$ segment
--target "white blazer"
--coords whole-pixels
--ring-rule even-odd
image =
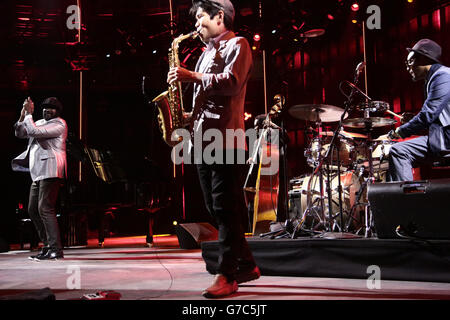
[[[64,178],[67,174],[66,169],[67,165],[66,152],[67,124],[62,118],[58,117],[52,119],[48,121],[44,119],[39,120],[35,123],[31,115],[26,115],[23,122],[17,122],[14,126],[16,138],[29,138],[27,149],[21,154],[12,160],[12,169],[15,171],[21,171],[30,172],[32,181],[36,181],[48,178]]]

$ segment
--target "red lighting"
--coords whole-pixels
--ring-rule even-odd
[[[18,20],[25,21],[30,21],[30,18],[24,17],[19,17]]]
[[[351,6],[352,11],[358,11],[359,9],[359,4],[357,3],[353,3]]]
[[[259,34],[255,34],[253,38],[254,41],[260,41],[261,40],[261,36]]]
[[[327,17],[329,20],[334,20],[334,16],[330,14],[328,14]]]

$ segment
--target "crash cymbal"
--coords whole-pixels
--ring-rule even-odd
[[[344,109],[334,106],[330,105],[318,104],[302,104],[292,106],[288,111],[291,116],[298,119],[309,121],[313,121],[318,122],[318,121],[325,122],[332,122],[339,121],[341,117],[344,112]]]
[[[396,123],[396,120],[388,118],[376,117],[371,117],[369,118],[358,118],[348,119],[344,121],[343,120],[343,125],[347,127],[356,128],[367,128],[367,127],[371,128],[387,126],[392,125]]]

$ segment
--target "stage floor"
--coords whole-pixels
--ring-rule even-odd
[[[0,254],[0,298],[49,287],[54,294],[57,300],[66,300],[79,299],[83,294],[96,292],[100,290],[113,290],[119,292],[122,300],[208,300],[201,296],[202,290],[210,285],[213,276],[206,271],[206,265],[202,257],[202,250],[180,250],[176,236],[155,237],[155,245],[151,248],[145,247],[145,237],[106,238],[104,248],[97,248],[95,240],[90,240],[87,247],[66,248],[64,252],[65,256],[63,260],[38,262],[29,260],[30,250],[13,250]],[[450,299],[450,283],[409,281],[380,280],[380,288],[369,289],[367,279],[353,279],[338,277],[308,277],[263,275],[260,279],[241,285],[237,293],[222,300],[291,300],[367,300],[402,299]],[[327,268],[335,262],[327,261],[316,268]]]

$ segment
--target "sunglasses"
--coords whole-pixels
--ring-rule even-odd
[[[414,65],[416,61],[416,58],[412,58],[410,59],[409,59],[405,61],[405,65],[408,67],[410,67]]]

